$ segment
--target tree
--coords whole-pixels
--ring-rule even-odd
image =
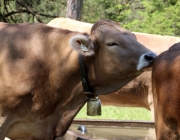
[[[53,18],[60,16],[65,15],[65,9],[63,12],[63,8],[64,10],[66,5],[66,0],[55,0],[57,1],[49,0],[1,0],[1,4],[0,2],[1,7],[0,20],[4,22],[14,23],[31,22],[41,22],[46,23],[50,21]]]
[[[67,12],[66,17],[77,20],[81,20],[82,9],[83,5],[83,0],[68,0],[67,5]]]

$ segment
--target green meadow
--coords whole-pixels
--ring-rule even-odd
[[[107,106],[103,106],[101,107],[102,113],[102,115],[100,116],[87,116],[86,114],[86,110],[87,106],[85,105],[80,111],[77,115],[76,118],[83,119],[106,119],[129,120],[145,120],[149,121],[152,120],[151,113],[149,110],[143,108],[129,107],[121,107]]]

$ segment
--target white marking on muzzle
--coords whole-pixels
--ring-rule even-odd
[[[144,68],[145,67],[149,66],[150,63],[146,60],[145,59],[145,54],[144,54],[140,57],[139,62],[137,68],[138,71]]]

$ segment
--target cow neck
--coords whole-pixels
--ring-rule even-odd
[[[96,95],[92,93],[92,89],[90,88],[88,78],[86,72],[87,74],[84,62],[84,56],[80,54],[79,57],[79,63],[81,76],[81,80],[83,88],[84,94],[89,98],[95,98],[96,96]]]

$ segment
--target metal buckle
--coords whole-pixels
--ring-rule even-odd
[[[85,92],[82,94],[89,95],[94,94],[90,92]]]
[[[97,96],[94,94],[90,92],[86,92],[82,93],[85,94],[88,98],[93,99],[95,99]]]

